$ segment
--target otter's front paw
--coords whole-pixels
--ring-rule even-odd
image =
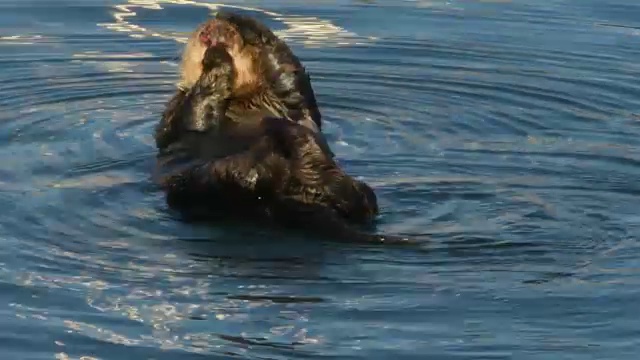
[[[233,60],[231,56],[227,51],[226,46],[219,44],[208,48],[205,53],[202,61],[203,71],[208,72],[215,68],[228,67],[233,67]]]

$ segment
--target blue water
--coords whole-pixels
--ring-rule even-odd
[[[521,359],[636,359],[640,348],[640,207],[640,3],[634,0],[451,1],[229,1],[268,23],[290,44],[309,70],[325,121],[325,132],[343,167],[375,186],[382,209],[379,231],[411,234],[421,243],[418,248],[348,245],[302,239],[245,227],[207,227],[181,223],[167,210],[162,193],[149,181],[155,154],[151,133],[177,79],[177,60],[185,37],[216,6],[196,1],[4,1],[0,2],[0,351],[3,359]]]

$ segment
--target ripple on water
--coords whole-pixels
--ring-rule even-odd
[[[331,143],[344,167],[376,186],[383,209],[380,230],[412,234],[422,241],[421,249],[397,249],[303,242],[282,234],[228,226],[205,227],[177,221],[148,179],[153,165],[152,127],[173,89],[179,43],[215,4],[174,1],[132,1],[104,9],[98,30],[75,36],[71,30],[32,36],[0,36],[0,47],[9,50],[0,60],[4,71],[0,76],[0,157],[0,200],[7,215],[0,220],[0,279],[12,331],[0,331],[8,352],[22,359],[28,349],[60,357],[145,358],[167,359],[201,354],[253,358],[325,357],[364,358],[443,356],[506,358],[516,353],[559,352],[573,356],[596,342],[626,351],[635,326],[627,319],[637,294],[637,234],[638,121],[637,49],[625,38],[612,38],[611,26],[593,26],[582,7],[568,11],[556,2],[547,5],[432,2],[430,10],[407,3],[361,7],[357,13],[339,6],[323,16],[299,15],[284,1],[273,5],[278,11],[243,8],[272,22],[293,45],[311,72]],[[408,23],[382,30],[393,12]],[[380,6],[377,22],[360,23]]]

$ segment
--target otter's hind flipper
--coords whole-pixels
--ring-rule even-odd
[[[376,195],[370,187],[364,183],[356,180],[339,167],[334,160],[331,152],[322,135],[303,126],[281,118],[264,118],[263,122],[266,132],[271,138],[275,148],[289,160],[289,171],[292,177],[290,186],[300,193],[300,197],[308,198],[307,202],[321,202],[339,212],[341,216],[350,221],[364,223],[371,221],[378,214],[378,207]]]

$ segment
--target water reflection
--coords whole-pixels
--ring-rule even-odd
[[[5,274],[11,282],[26,288],[75,293],[84,297],[84,301],[92,310],[118,318],[122,317],[141,325],[132,328],[139,329],[131,333],[132,325],[127,325],[124,330],[90,321],[65,318],[62,314],[52,315],[37,308],[17,303],[12,304],[18,318],[44,321],[49,326],[63,325],[69,333],[111,344],[185,351],[192,353],[211,353],[211,351],[241,354],[257,346],[281,350],[294,350],[294,344],[321,344],[323,336],[311,334],[305,326],[310,320],[308,311],[316,304],[326,302],[323,295],[284,289],[270,282],[292,281],[311,284],[318,281],[327,283],[333,280],[320,275],[323,268],[323,244],[292,247],[300,241],[295,239],[278,244],[265,244],[265,238],[254,236],[253,240],[247,237],[241,244],[236,240],[212,242],[206,237],[185,239],[183,245],[155,243],[162,248],[155,252],[149,253],[152,237],[142,242],[117,240],[99,242],[93,251],[83,247],[81,243],[49,243],[40,251],[28,251],[29,257],[35,256],[48,270]],[[64,275],[49,271],[61,268],[62,264],[67,268],[75,268],[88,275]],[[174,253],[165,253],[162,249],[173,249]]]
[[[8,36],[0,36],[0,47],[2,44],[15,45],[33,45],[34,43],[47,39],[40,35],[30,35],[32,36],[24,35],[12,35]]]
[[[136,9],[155,10],[166,10],[163,6],[182,5],[205,8],[213,13],[221,8],[241,10],[263,14],[285,25],[285,29],[275,31],[276,35],[288,41],[299,41],[308,46],[332,46],[357,45],[365,43],[375,38],[364,38],[331,23],[330,21],[311,16],[287,15],[259,8],[229,4],[204,2],[184,0],[150,0],[146,1],[130,0],[125,4],[115,5],[113,15],[115,22],[97,24],[113,31],[126,32],[135,38],[154,37],[172,39],[185,44],[189,34],[164,32],[148,29],[135,23],[137,14]]]
[[[129,359],[221,358],[280,359],[330,357],[342,359],[429,358],[547,358],[558,353],[571,357],[623,358],[637,354],[636,313],[640,224],[637,213],[640,152],[637,141],[640,107],[635,24],[617,2],[569,1],[540,4],[455,1],[313,4],[279,1],[263,5],[273,10],[234,6],[265,19],[291,41],[312,74],[330,142],[343,166],[375,186],[383,208],[380,231],[412,234],[421,241],[421,248],[372,247],[310,241],[297,235],[260,231],[247,225],[205,226],[180,222],[166,207],[161,193],[149,181],[155,151],[150,133],[175,85],[177,55],[188,30],[221,5],[187,1],[136,1],[63,7],[55,2],[3,8],[2,57],[0,112],[0,205],[0,284],[5,327],[0,327],[3,351],[9,358]]]

